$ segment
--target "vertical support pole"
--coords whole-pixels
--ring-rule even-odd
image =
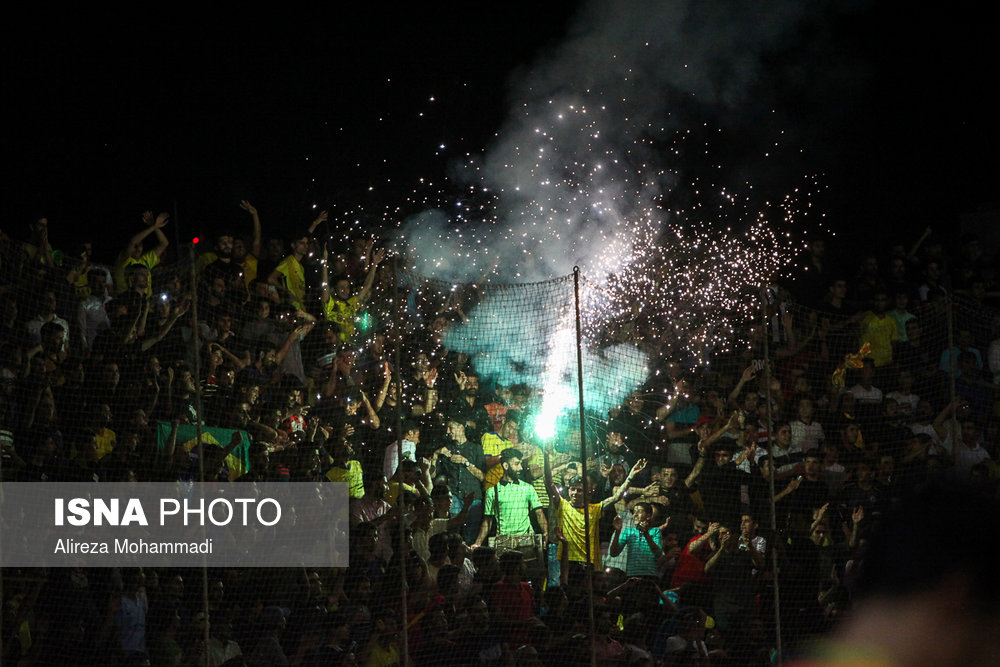
[[[194,368],[192,372],[195,387],[196,439],[199,455],[198,459],[199,469],[198,479],[201,483],[205,483],[205,455],[202,429],[203,413],[201,375],[201,348],[200,331],[198,325],[198,305],[197,268],[194,243],[188,246],[189,257],[192,303],[190,312],[192,335],[191,343],[193,347]],[[207,555],[203,555],[201,568],[202,582],[202,604],[206,622],[203,629],[203,642],[206,662],[210,660],[209,649],[210,634],[208,621],[209,617],[209,604]],[[207,534],[204,524],[202,528],[203,537]]]
[[[766,385],[768,440],[767,450],[771,460],[770,473],[768,477],[770,500],[770,523],[773,536],[778,534],[777,525],[776,506],[774,500],[775,493],[774,480],[775,467],[773,458],[774,436],[772,428],[773,420],[772,413],[771,374],[768,326],[769,328],[767,286],[761,290],[761,305],[764,347],[764,377]],[[776,648],[778,665],[783,664],[783,654],[780,609],[780,574],[778,560],[778,550],[774,544],[769,544],[769,548],[772,562],[774,602]]]
[[[585,426],[582,343],[582,327],[580,309],[580,269],[576,265],[573,270],[574,282],[574,298],[576,333],[578,404],[580,427],[581,475],[583,479],[584,533],[584,540],[587,578],[586,587],[590,643],[590,664],[596,667],[596,639],[593,594],[593,569],[592,564],[589,483],[587,467],[587,454]]]
[[[958,421],[956,406],[956,377],[958,360],[961,350],[957,350],[954,333],[954,318],[952,293],[948,292],[945,297],[948,355],[949,362],[948,375],[950,404],[952,408],[950,412],[951,432],[952,442],[956,440],[961,432]]]
[[[401,664],[406,665],[410,664],[409,658],[408,635],[408,604],[406,572],[406,563],[407,559],[404,522],[400,513],[397,525],[397,533],[396,548],[400,561],[400,581],[401,611],[400,625],[401,631]],[[393,320],[394,358],[397,374],[401,374],[401,346],[404,312],[402,308],[402,301],[399,296],[399,275],[398,256],[393,255],[393,288],[392,303],[394,314]],[[402,461],[402,413],[397,409],[395,424],[398,459]],[[400,384],[397,395],[397,404],[402,393],[401,377],[396,377]],[[400,487],[397,497],[397,505],[402,502],[402,490]]]

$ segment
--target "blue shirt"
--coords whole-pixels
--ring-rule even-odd
[[[670,421],[681,424],[695,424],[698,420],[700,416],[700,408],[696,405],[692,404],[685,407],[677,408],[666,417],[666,421]]]
[[[627,555],[627,576],[658,576],[657,560],[659,553],[654,553],[644,535],[634,526],[627,526],[622,529],[619,539],[620,543],[624,542]],[[649,534],[655,544],[662,549],[659,528],[653,527],[649,529]]]

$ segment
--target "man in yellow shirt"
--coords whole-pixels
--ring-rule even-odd
[[[351,295],[351,282],[345,278],[337,279],[331,288],[329,284],[328,250],[324,248],[321,266],[321,299],[325,318],[338,326],[340,339],[343,343],[350,343],[355,331],[354,319],[356,315],[364,306],[371,294],[378,265],[386,256],[383,248],[372,255],[371,263],[362,288],[357,294]]]
[[[486,459],[487,471],[484,482],[484,489],[488,490],[498,483],[505,475],[500,463],[502,451],[519,446],[519,414],[516,410],[505,413],[504,422],[496,432],[486,432],[481,439],[481,443]]]
[[[151,272],[153,268],[160,263],[167,249],[169,242],[162,230],[169,220],[169,214],[163,211],[154,219],[151,211],[147,211],[142,215],[146,228],[135,234],[117,258],[114,267],[114,281],[117,292],[121,293],[129,289],[125,276],[126,270],[129,266],[140,265]],[[143,252],[143,240],[151,234],[155,234],[157,241],[157,246],[151,250]],[[152,280],[147,280],[142,292],[148,297],[152,294]]]
[[[896,320],[886,312],[888,301],[887,293],[880,290],[874,294],[872,309],[865,313],[860,323],[860,344],[868,343],[872,349],[870,355],[874,361],[876,368],[881,368],[892,364],[892,344],[900,338]]]
[[[364,481],[361,463],[355,459],[355,453],[350,443],[342,439],[335,445],[332,457],[332,464],[325,474],[326,478],[332,482],[345,482],[349,484],[349,497],[361,499],[364,495]]]
[[[646,459],[641,459],[633,465],[624,482],[612,496],[597,503],[588,503],[585,516],[584,497],[584,480],[579,474],[570,479],[568,489],[569,501],[562,498],[557,487],[552,483],[550,467],[546,464],[546,472],[550,498],[556,509],[561,542],[557,558],[562,558],[563,550],[568,548],[568,561],[583,564],[588,563],[587,552],[589,542],[589,562],[597,569],[601,567],[601,555],[599,539],[599,521],[604,510],[613,506],[623,498],[631,482],[646,466]],[[589,483],[587,489],[587,498],[592,497],[594,483]]]
[[[311,239],[317,226],[328,218],[326,211],[322,211],[312,222],[304,232],[291,240],[291,253],[283,259],[267,278],[267,283],[281,290],[283,300],[292,305],[298,310],[307,310],[304,306],[306,294],[305,273],[302,261],[308,252]]]
[[[215,239],[215,247],[199,256],[196,263],[197,272],[200,277],[206,267],[217,261],[225,263],[230,263],[242,270],[244,282],[248,289],[257,276],[258,258],[260,253],[262,232],[261,224],[257,210],[248,200],[242,200],[239,207],[251,215],[253,223],[253,235],[249,250],[242,238],[233,236],[226,232],[219,233]]]

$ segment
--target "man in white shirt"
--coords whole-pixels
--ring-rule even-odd
[[[954,459],[954,465],[953,472],[958,481],[965,483],[969,481],[971,470],[977,464],[991,458],[986,449],[982,447],[979,427],[975,421],[969,418],[962,420],[960,436],[957,442],[953,443],[951,447],[951,453]],[[948,440],[952,440],[950,434]]]
[[[419,442],[420,432],[419,426],[411,420],[405,420],[402,425],[403,435],[401,441],[394,442],[387,446],[384,454],[383,473],[386,479],[391,479],[395,473],[401,458],[416,461],[416,446]]]
[[[57,300],[55,292],[50,289],[43,292],[39,301],[37,315],[27,322],[25,326],[29,337],[33,345],[41,344],[41,329],[44,324],[51,322],[58,324],[65,332],[63,349],[68,351],[70,336],[70,328],[68,323],[56,314]]]
[[[82,341],[85,348],[89,350],[98,334],[110,328],[110,319],[105,307],[111,299],[107,285],[107,275],[101,269],[90,269],[87,274],[87,279],[90,295],[81,300],[78,311],[78,320]]]
[[[861,370],[861,377],[859,383],[851,387],[848,391],[854,395],[856,403],[861,406],[881,405],[883,398],[883,392],[878,388],[873,386],[872,382],[875,372],[875,368],[874,361],[868,357],[863,360],[863,366]]]
[[[790,423],[791,439],[791,444],[795,451],[802,452],[821,447],[825,440],[825,435],[821,424],[813,420],[814,410],[814,404],[810,398],[801,398],[797,407],[797,414],[798,418]]]

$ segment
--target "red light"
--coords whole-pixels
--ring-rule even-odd
[[[200,242],[200,238],[198,237],[194,237],[192,240],[192,244],[196,245]]]

